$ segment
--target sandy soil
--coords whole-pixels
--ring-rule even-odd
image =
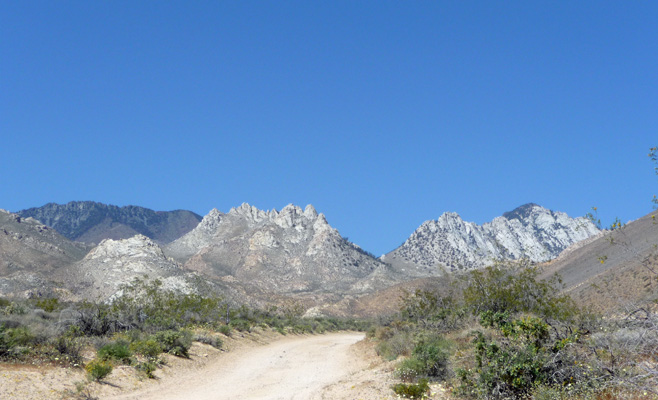
[[[193,344],[190,360],[166,355],[166,366],[156,372],[157,379],[146,379],[129,366],[117,367],[103,383],[86,383],[83,392],[76,391],[75,382],[85,382],[84,372],[76,368],[15,366],[0,363],[0,399],[60,399],[64,398],[135,399],[214,399],[281,399],[384,400],[397,398],[389,387],[395,382],[392,373],[395,363],[382,361],[374,352],[374,346],[360,333],[334,333],[322,335],[294,335],[282,336],[269,331],[226,338],[223,351],[198,343]],[[432,399],[446,398],[446,394],[441,386],[432,385]]]

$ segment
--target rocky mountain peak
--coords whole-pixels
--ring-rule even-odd
[[[410,270],[421,276],[439,273],[443,268],[452,269],[463,269],[478,268],[492,263],[494,259],[515,259],[526,257],[535,262],[549,261],[572,244],[597,234],[599,230],[586,218],[571,218],[565,213],[551,211],[533,203],[528,203],[515,209],[480,226],[472,222],[465,222],[457,213],[445,213],[436,220],[424,222],[399,248],[384,256],[385,261],[398,265],[398,268]]]
[[[366,278],[376,269],[386,267],[382,263],[343,238],[312,205],[307,205],[304,209],[291,203],[279,211],[263,211],[245,203],[233,209],[222,218],[213,232],[205,232],[201,230],[203,224],[165,248],[165,253],[184,263],[185,268],[202,273],[214,279],[246,281],[259,291],[279,293],[329,291],[339,288],[343,291],[349,290],[358,281]],[[365,283],[357,290],[368,290],[370,283]]]
[[[538,213],[551,212],[551,211],[534,203],[528,203],[514,209],[514,210],[503,213],[502,217],[506,218],[508,220],[516,219],[521,220],[525,220],[531,217],[532,213]]]
[[[304,212],[304,216],[309,219],[315,219],[318,217],[318,213],[314,207],[313,205],[309,204],[305,207]]]
[[[240,216],[249,220],[253,222],[259,222],[269,217],[269,213],[265,211],[261,210],[254,206],[250,205],[247,203],[242,203],[239,207],[235,208],[231,208],[228,214]]]
[[[91,259],[106,258],[119,258],[124,257],[134,259],[166,258],[160,247],[154,241],[143,235],[137,235],[130,238],[121,240],[105,239],[99,245],[89,252],[85,258]]]
[[[207,215],[203,217],[196,229],[205,231],[210,232],[214,231],[221,222],[225,214],[221,212],[214,207]]]

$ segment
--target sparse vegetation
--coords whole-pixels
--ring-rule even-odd
[[[105,360],[96,359],[88,363],[85,368],[86,371],[90,380],[99,381],[108,376],[112,372],[113,368],[110,362]]]
[[[400,396],[404,398],[409,398],[413,399],[424,398],[428,394],[429,390],[429,384],[427,379],[422,379],[416,384],[408,384],[400,383],[393,386],[393,391]]]
[[[6,360],[35,363],[52,362],[68,366],[84,368],[91,381],[102,381],[117,365],[130,365],[149,378],[155,378],[154,373],[164,360],[161,356],[164,352],[179,357],[188,357],[193,340],[219,348],[223,346],[222,336],[231,336],[234,331],[247,332],[257,329],[271,329],[282,334],[317,333],[341,330],[365,330],[370,327],[369,323],[353,319],[321,318],[303,318],[304,307],[295,302],[263,310],[227,304],[220,296],[178,293],[164,290],[160,281],[137,280],[123,288],[123,295],[110,303],[91,302],[65,303],[53,298],[22,300],[0,299],[0,360]],[[84,364],[83,349],[95,349],[96,358]],[[82,397],[79,392],[72,397]]]
[[[540,270],[525,259],[514,263],[500,262],[491,267],[457,275],[448,290],[424,290],[404,294],[398,315],[369,331],[368,337],[377,342],[378,353],[387,360],[405,356],[397,365],[397,376],[404,382],[392,387],[397,394],[408,397],[422,397],[425,380],[445,382],[457,397],[479,399],[533,398],[552,399],[569,398],[592,399],[615,398],[655,398],[658,385],[658,347],[658,315],[653,311],[655,307],[639,309],[623,318],[605,319],[577,306],[568,296],[562,294],[559,276],[544,280],[539,279]]]

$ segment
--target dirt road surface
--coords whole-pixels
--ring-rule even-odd
[[[375,353],[375,343],[363,337],[363,333],[334,333],[318,335],[294,335],[282,336],[269,330],[250,333],[236,333],[223,339],[223,351],[195,341],[190,351],[190,358],[186,359],[164,354],[160,357],[167,363],[155,372],[157,379],[147,379],[131,366],[116,366],[111,374],[100,383],[86,381],[84,369],[55,367],[47,365],[16,365],[0,363],[0,399],[41,400],[80,399],[86,398],[126,400],[173,399],[236,399],[371,400],[398,400],[390,386],[397,381],[393,372],[398,361],[385,361]],[[431,384],[431,400],[448,398],[446,389],[439,384]],[[84,392],[79,392],[75,385],[82,383]],[[95,355],[91,350],[86,359],[92,359]]]
[[[323,399],[323,389],[344,379],[363,367],[350,350],[351,346],[365,337],[362,333],[337,333],[306,337],[291,337],[260,347],[243,349],[230,353],[207,365],[201,370],[175,377],[147,390],[114,397],[113,399],[167,400],[182,399],[212,400],[247,399],[272,400],[304,400]]]

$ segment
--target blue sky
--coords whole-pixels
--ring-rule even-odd
[[[377,255],[399,246],[423,221],[437,218],[445,211],[457,211],[465,220],[483,223],[529,201],[579,217],[596,205],[604,223],[637,218],[651,211],[650,198],[658,192],[658,179],[646,154],[658,139],[658,3],[650,2],[290,1],[232,1],[228,2],[126,1],[4,1],[0,7],[0,207],[14,211],[47,203],[90,200],[119,205],[138,205],[158,210],[188,209],[204,215],[213,207],[225,211],[246,201],[263,209],[313,203],[344,236]]]

